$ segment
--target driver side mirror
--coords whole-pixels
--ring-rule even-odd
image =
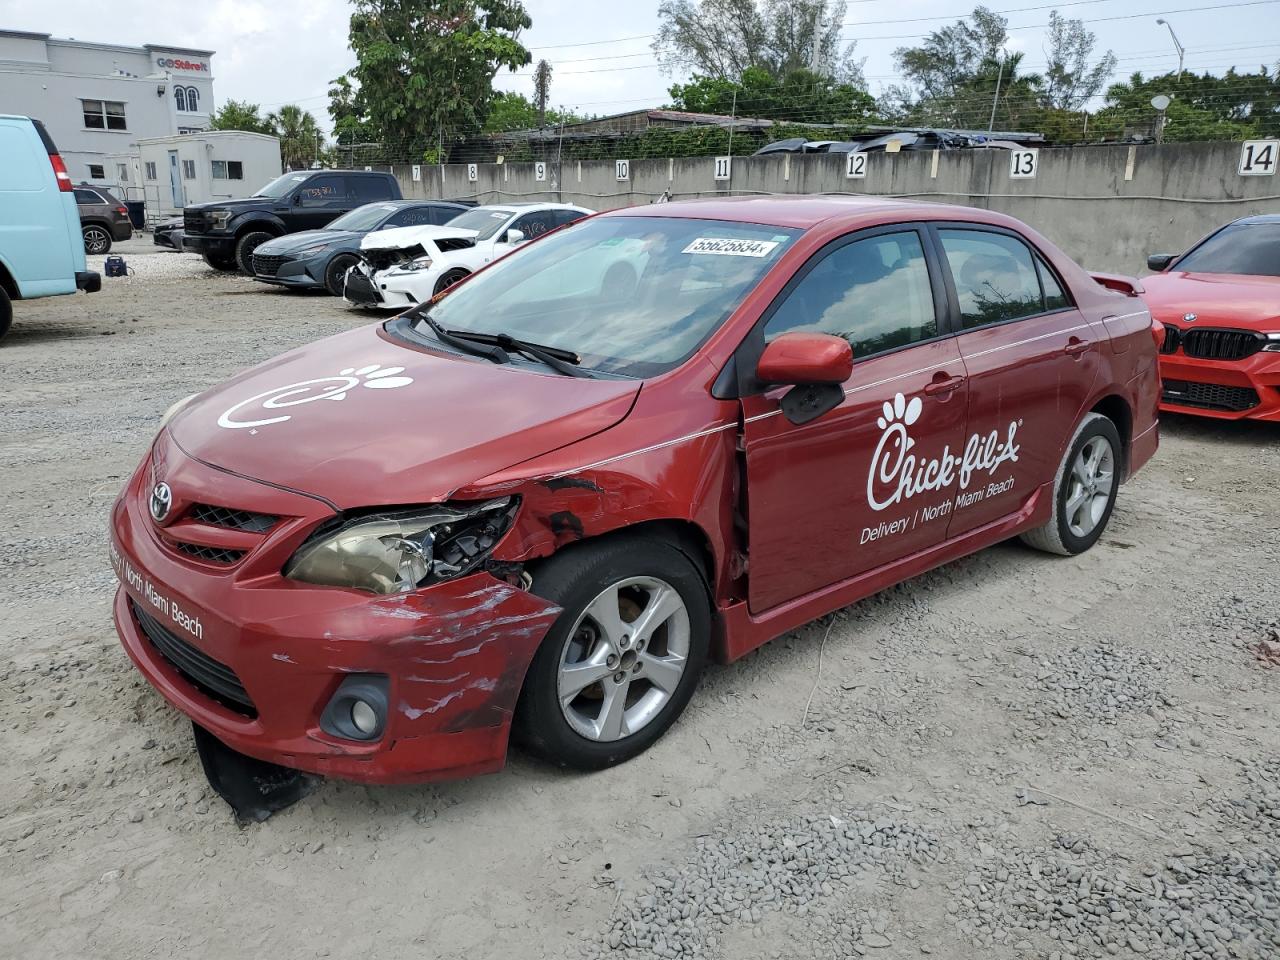
[[[1150,254],[1147,259],[1147,268],[1155,272],[1162,272],[1177,258],[1177,254]]]
[[[506,242],[513,245],[523,242],[526,238],[524,232],[518,229],[513,228],[506,231]]]
[[[293,195],[292,199],[292,203],[294,206],[298,206],[302,204],[303,198],[301,192],[300,192]]]
[[[788,384],[794,387],[781,398],[781,410],[793,424],[800,425],[813,420],[839,405],[844,399],[844,383],[851,376],[853,363],[852,349],[847,340],[830,334],[794,332],[783,334],[767,344],[757,365],[757,379],[767,384]]]

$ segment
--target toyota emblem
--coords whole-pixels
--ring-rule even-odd
[[[1194,323],[1198,318],[1197,314],[1189,312],[1189,313],[1184,314],[1183,320],[1188,323]]]
[[[150,497],[149,509],[154,521],[161,524],[168,515],[172,505],[172,492],[168,484],[162,481],[155,484]]]

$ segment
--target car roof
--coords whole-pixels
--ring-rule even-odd
[[[908,213],[911,220],[926,219],[931,211],[936,211],[940,219],[954,219],[958,208],[953,205],[881,197],[816,195],[758,195],[676,201],[610,211],[603,215],[673,217],[722,220],[806,229],[832,219],[867,220],[882,216],[887,223]],[[1006,219],[986,211],[966,208],[967,219],[1002,224]]]
[[[1232,223],[1237,224],[1265,224],[1280,223],[1280,214],[1258,214],[1237,219]]]

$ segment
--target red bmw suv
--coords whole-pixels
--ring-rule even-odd
[[[121,581],[114,616],[126,652],[165,699],[239,753],[313,773],[381,783],[462,776],[500,769],[513,731],[535,754],[586,770],[620,762],[649,747],[682,712],[709,657],[726,663],[815,617],[1013,535],[1054,554],[1080,554],[1103,534],[1121,484],[1157,450],[1157,327],[1125,279],[1091,277],[1037,233],[1003,215],[954,206],[833,197],[756,197],[668,204],[597,215],[521,248],[435,299],[396,318],[293,350],[175,406],[111,513],[111,558]]]

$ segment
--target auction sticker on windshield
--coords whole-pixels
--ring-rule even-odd
[[[779,242],[744,239],[701,237],[692,241],[682,252],[688,254],[710,254],[753,257],[760,258],[768,256],[773,250],[779,246]]]

